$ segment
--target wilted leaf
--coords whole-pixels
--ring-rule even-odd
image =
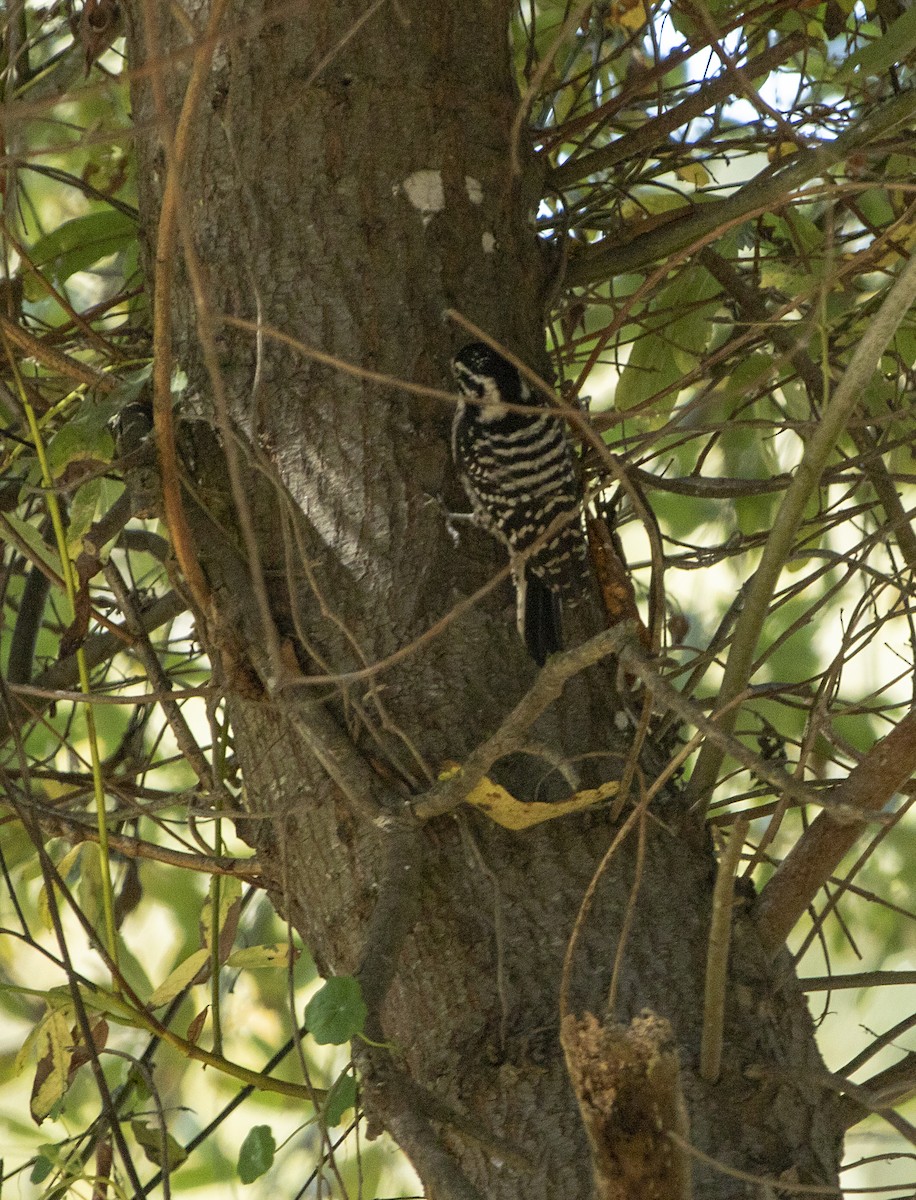
[[[186,1040],[196,1046],[204,1027],[210,1006],[206,1005],[192,1020],[189,1024],[186,1033]]]
[[[86,70],[87,76],[93,64],[113,43],[122,31],[122,16],[120,0],[84,0],[79,26],[79,35],[85,54]]]
[[[676,169],[676,173],[680,179],[689,183],[696,188],[705,187],[710,183],[710,175],[702,163],[691,161],[681,165]]]
[[[69,1079],[71,1080],[76,1071],[93,1058],[93,1052],[96,1054],[105,1048],[107,1043],[109,1028],[107,1021],[103,1018],[97,1018],[90,1026],[93,1049],[89,1048],[79,1035],[75,1026],[71,1031],[74,1047],[69,1070]]]
[[[218,880],[218,904],[219,956],[220,962],[224,962],[230,951],[235,938],[241,911],[241,881],[235,877],[220,876]],[[212,946],[213,928],[213,886],[204,904],[201,915],[201,933],[204,946]]]
[[[645,26],[648,20],[648,14],[644,0],[612,0],[608,15],[609,23],[620,26],[631,32],[637,32]]]
[[[485,777],[466,798],[467,802],[486,814],[491,820],[505,828],[518,831],[551,820],[588,809],[616,795],[619,789],[618,781],[610,781],[595,789],[584,790],[565,800],[552,803],[520,801],[499,784]]]

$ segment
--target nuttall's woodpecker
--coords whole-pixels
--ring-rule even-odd
[[[539,665],[563,647],[560,601],[581,599],[589,573],[586,543],[582,526],[582,488],[562,419],[547,408],[545,398],[533,391],[510,362],[482,342],[469,343],[455,356],[452,365],[462,395],[451,428],[454,461],[478,522],[508,548],[517,599],[517,624],[530,654]]]

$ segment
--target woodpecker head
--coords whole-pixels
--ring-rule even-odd
[[[482,418],[504,415],[506,404],[525,404],[531,401],[531,391],[514,366],[490,347],[480,342],[472,342],[465,346],[453,359],[452,366],[459,388],[463,395],[480,402]]]

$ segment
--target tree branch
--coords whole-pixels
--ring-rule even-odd
[[[756,777],[769,784],[777,795],[786,796],[801,805],[812,804],[832,808],[837,822],[857,825],[868,815],[848,805],[840,806],[832,801],[829,796],[818,793],[772,762],[763,759],[732,734],[722,728],[721,718],[709,717],[698,704],[668,682],[660,673],[656,664],[646,656],[639,645],[632,640],[620,649],[617,655],[624,666],[643,681],[652,692],[655,705],[661,709],[672,712],[683,721],[695,727],[706,739],[726,752]]]
[[[878,1105],[887,1106],[900,1103],[912,1097],[916,1091],[916,1053],[911,1052],[896,1063],[870,1077],[862,1086],[864,1090]],[[854,1110],[855,1116],[851,1110],[848,1128],[856,1124],[872,1111],[871,1107],[864,1109],[856,1103]]]
[[[108,842],[110,849],[126,858],[141,859],[162,863],[175,868],[213,875],[235,876],[254,886],[258,886],[262,868],[255,857],[247,859],[224,856],[196,854],[153,843],[140,838],[109,831]],[[62,832],[71,845],[86,841],[98,843],[99,835],[97,825],[89,823],[52,805],[39,803],[31,796],[22,804],[28,811],[58,834]]]
[[[561,1040],[570,1076],[590,1142],[597,1200],[691,1200],[691,1176],[688,1159],[670,1134],[688,1137],[688,1123],[681,1087],[677,1052],[669,1022],[650,1014],[636,1018],[627,1026],[600,1023],[594,1015],[588,1012],[580,1019],[568,1013],[562,1022]]]
[[[527,730],[560,695],[569,679],[605,658],[618,652],[633,635],[633,624],[628,622],[602,632],[584,643],[564,653],[552,656],[541,670],[529,691],[507,717],[498,731],[471,754],[458,772],[448,776],[417,801],[414,807],[415,815],[423,822],[458,807],[483,779],[496,761],[521,748],[525,744]]]
[[[363,959],[356,973],[367,1009],[366,1034],[374,1041],[384,1042],[385,1036],[381,1021],[381,1009],[396,971],[401,948],[419,916],[421,887],[428,862],[425,843],[420,836],[420,825],[411,818],[398,817],[387,822],[384,834],[384,865],[375,905],[365,933]]]
[[[432,1127],[408,1080],[388,1059],[387,1052],[383,1060],[379,1052],[368,1049],[361,1057],[369,1060],[370,1066],[364,1077],[364,1088],[371,1103],[371,1111],[379,1116],[390,1133],[407,1152],[422,1178],[435,1183],[435,1195],[443,1200],[483,1200],[483,1196],[469,1181]]]
[[[172,683],[166,673],[143,625],[141,613],[135,597],[128,588],[113,559],[104,566],[104,573],[124,619],[124,623],[134,640],[134,649],[142,663],[152,687],[161,694],[160,707],[168,722],[180,751],[193,770],[203,790],[209,794],[214,788],[214,779],[208,763],[186,721],[178,703],[170,697]]]
[[[825,882],[860,835],[862,826],[839,825],[828,809],[820,814],[802,836],[760,893],[755,908],[761,939],[770,952],[775,954]],[[912,710],[886,737],[879,741],[841,783],[832,788],[829,794],[832,801],[877,813],[916,771],[916,710]]]
[[[859,124],[830,141],[795,155],[781,163],[767,168],[729,198],[676,211],[667,222],[644,233],[615,242],[605,239],[586,249],[570,263],[563,282],[565,287],[582,287],[643,269],[650,264],[674,258],[721,227],[737,224],[754,213],[785,205],[791,192],[844,160],[854,152],[862,151],[910,119],[916,110],[916,91],[911,89],[899,94]]]
[[[157,232],[154,273],[153,344],[153,411],[166,522],[177,559],[199,610],[208,613],[210,594],[189,529],[182,498],[174,422],[172,392],[172,289],[180,215],[180,203],[183,169],[194,122],[216,46],[216,41],[228,0],[213,0],[205,37],[196,49],[188,83],[177,124],[173,131],[166,94],[164,66],[168,60],[159,54],[158,20],[153,5],[143,5],[145,32],[156,62],[150,77],[166,164],[165,178]]]
[[[548,174],[546,186],[558,190],[571,186],[600,171],[608,171],[620,163],[651,153],[673,132],[706,112],[709,108],[730,98],[741,85],[729,71],[723,71],[711,80],[703,82],[694,94],[638,128],[619,137],[608,146],[581,157],[569,159]],[[746,63],[742,69],[748,78],[756,78],[772,71],[806,46],[809,40],[797,31]]]
[[[880,970],[876,971],[860,971],[833,975],[800,977],[798,981],[803,991],[829,991],[851,989],[863,989],[867,987],[881,987],[899,985],[916,985],[916,971]]]

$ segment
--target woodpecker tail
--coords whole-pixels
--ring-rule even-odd
[[[548,655],[561,651],[563,647],[560,594],[552,589],[528,567],[525,571],[523,593],[524,599],[519,612],[520,631],[530,655],[539,666],[543,666]]]

